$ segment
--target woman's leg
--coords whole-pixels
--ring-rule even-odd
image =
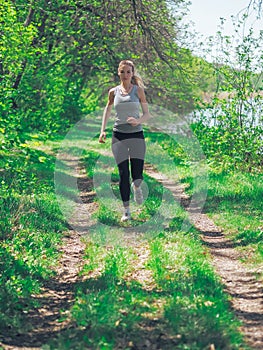
[[[140,138],[137,138],[130,140],[129,146],[129,150],[131,167],[131,173],[133,182],[136,187],[139,187],[143,179],[144,160],[146,151],[146,146],[145,141],[143,137],[143,134],[140,134]]]
[[[144,159],[131,158],[130,161],[131,165],[131,169],[132,179],[135,186],[138,187],[140,186],[143,179]]]
[[[125,140],[120,141],[118,138],[113,135],[112,140],[112,150],[116,163],[118,167],[120,180],[119,181],[119,186],[121,197],[124,207],[128,207],[129,206],[130,196],[130,182],[129,159],[129,155],[128,148],[126,144]]]
[[[131,171],[133,183],[132,185],[134,193],[134,198],[135,202],[139,205],[143,203],[143,194],[142,190],[140,186],[143,179],[144,159],[145,157],[146,147],[144,138],[142,133],[137,139],[134,139],[132,145],[129,147],[130,155]]]
[[[124,207],[128,207],[129,206],[130,196],[130,180],[129,163],[128,159],[127,159],[119,164],[118,163],[119,177],[120,175],[119,186],[120,192]]]

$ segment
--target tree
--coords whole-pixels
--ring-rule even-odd
[[[193,104],[193,97],[196,93],[190,78],[196,70],[193,66],[195,62],[189,50],[181,49],[177,43],[180,19],[178,10],[186,4],[183,0],[164,1],[160,0],[153,2],[149,0],[116,0],[112,1],[60,0],[55,1],[41,0],[30,2],[5,0],[1,5],[1,12],[4,23],[4,38],[1,43],[2,51],[0,70],[1,74],[2,110],[2,124],[6,129],[10,124],[10,116],[14,115],[14,125],[8,129],[29,131],[34,130],[54,131],[63,129],[80,118],[85,113],[95,108],[106,95],[109,87],[117,81],[117,65],[120,60],[126,58],[134,59],[149,83],[149,97],[153,103],[162,103],[166,107],[173,108],[177,111],[190,110]],[[163,79],[167,80],[167,84],[159,84]]]
[[[262,54],[263,42],[263,32],[254,33],[253,27],[247,29],[247,20],[251,14],[245,9],[243,13],[239,13],[239,16],[232,18],[235,31],[235,37],[224,36],[222,31],[217,33],[217,37],[212,39],[213,47],[216,39],[219,50],[216,53],[214,64],[214,72],[216,79],[217,86],[216,93],[211,102],[206,106],[210,108],[210,118],[201,113],[200,123],[195,126],[197,132],[208,155],[224,167],[239,167],[251,170],[256,169],[262,164],[262,153],[263,149],[262,140],[262,117],[260,112],[263,106],[262,91],[263,87],[262,80],[262,72],[263,58]],[[222,27],[223,29],[224,20],[222,20]],[[258,9],[255,7],[256,14]]]

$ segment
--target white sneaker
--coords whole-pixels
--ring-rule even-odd
[[[121,218],[121,222],[125,222],[126,221],[131,220],[131,215],[129,210],[127,211],[126,209],[122,217]]]
[[[137,204],[141,205],[143,202],[143,195],[142,190],[140,186],[138,187],[135,186],[133,182],[132,186],[134,195],[134,199]]]

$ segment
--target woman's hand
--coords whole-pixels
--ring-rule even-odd
[[[127,119],[127,123],[128,123],[133,126],[136,126],[140,124],[140,123],[139,119],[137,119],[133,117],[128,117]]]
[[[99,143],[105,143],[106,137],[106,132],[101,132],[100,136],[99,137]]]

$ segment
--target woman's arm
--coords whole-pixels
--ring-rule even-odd
[[[114,89],[111,89],[109,92],[108,97],[108,101],[106,107],[105,107],[102,120],[101,131],[99,138],[99,142],[101,143],[105,143],[106,135],[105,129],[109,118],[110,118],[112,107],[112,106],[114,102]]]

